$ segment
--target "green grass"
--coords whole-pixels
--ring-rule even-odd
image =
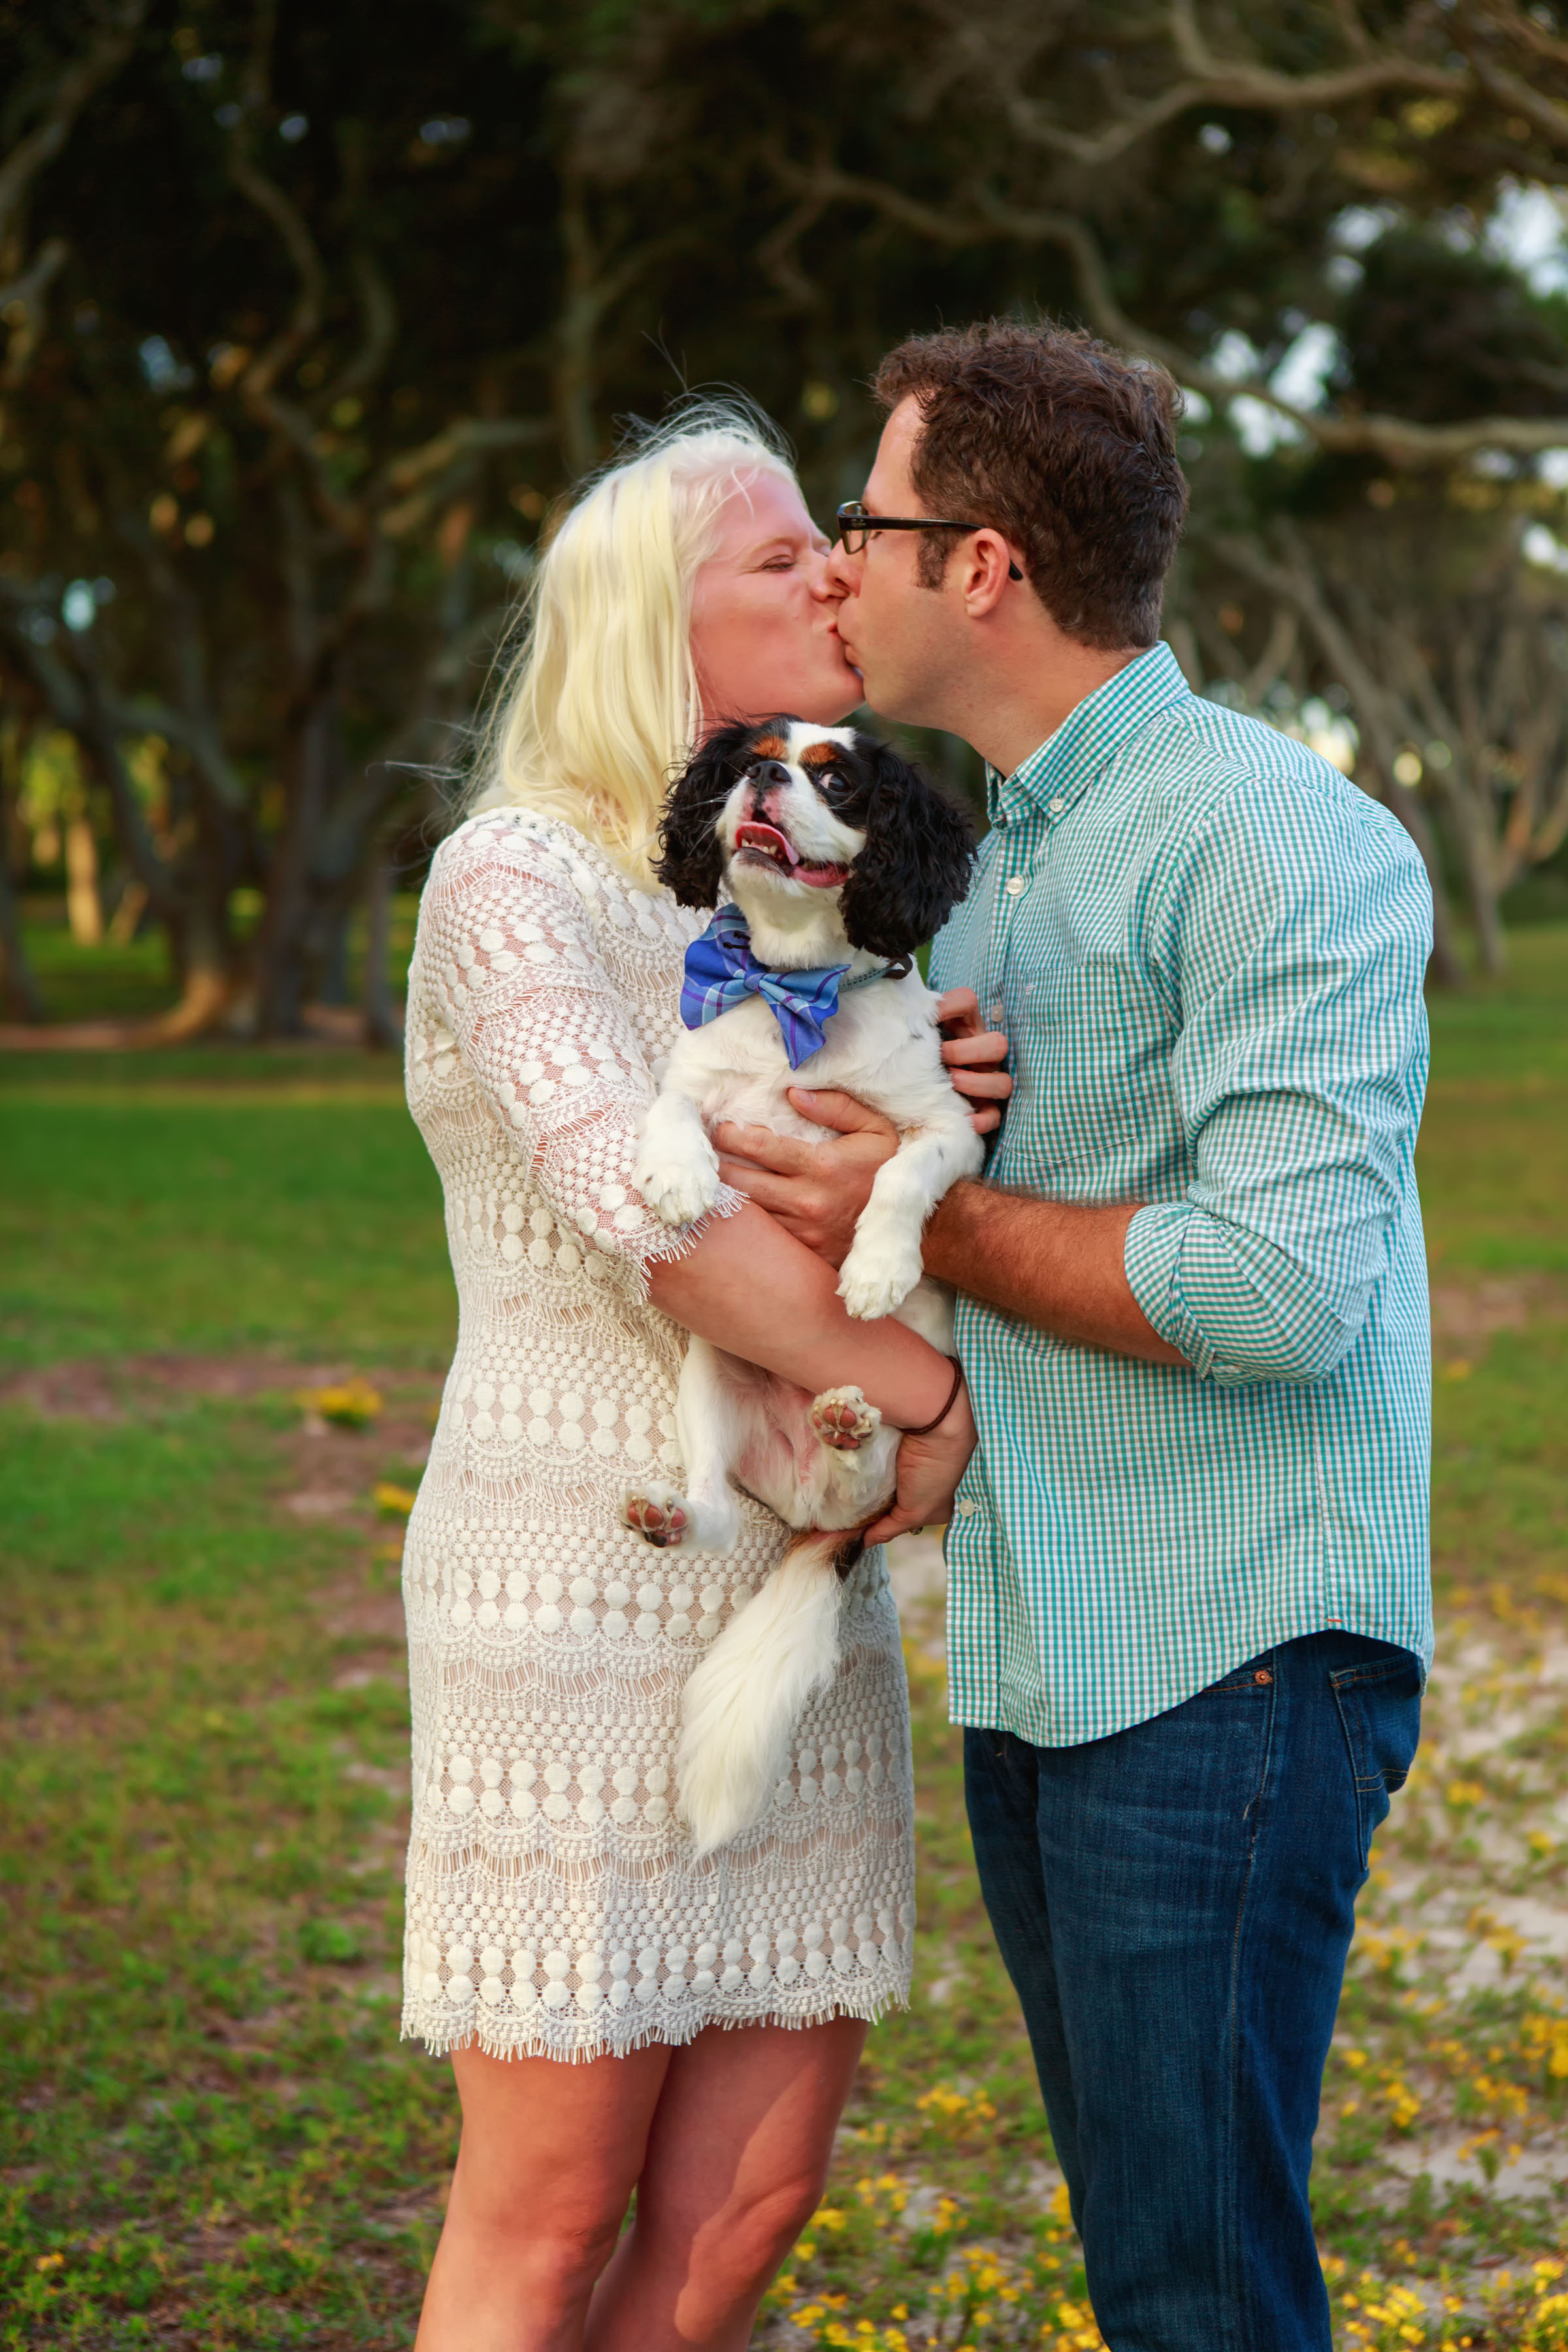
[[[399,1079],[369,1063],[244,1056],[235,1052],[126,1058],[16,1057],[0,1083],[0,1365],[137,1350],[283,1348],[308,1360],[391,1356],[435,1364],[448,1351],[456,1322],[436,1176],[403,1104]]]
[[[379,1478],[404,1481],[454,1329],[437,1186],[387,1066],[345,1055],[203,1049],[132,1058],[25,1055],[0,1072],[0,1531],[4,1808],[0,1815],[0,2346],[387,2347],[409,2343],[456,2137],[448,2071],[395,2039],[407,1713],[390,1624],[397,1547],[370,1498]],[[1419,1157],[1440,1307],[1435,1533],[1444,1638],[1422,1759],[1382,1839],[1331,2063],[1315,2192],[1341,2345],[1563,2346],[1540,2275],[1568,2235],[1559,2187],[1502,2193],[1566,2145],[1568,1982],[1530,1923],[1568,1917],[1568,1685],[1539,1669],[1568,1639],[1568,1465],[1562,1170],[1568,1165],[1568,931],[1522,934],[1509,985],[1434,1007],[1434,1081]],[[872,2034],[825,2207],[768,2302],[757,2345],[1095,2345],[1019,2023],[978,1899],[931,1617],[910,1625],[918,1777],[921,1927],[914,2007]],[[388,1410],[363,1436],[323,1440],[345,1504],[335,1516],[300,1516],[283,1498],[322,1475],[289,1393],[290,1363],[374,1370]]]
[[[449,2160],[450,2094],[443,2071],[396,2046],[392,1972],[399,1945],[398,1784],[406,1777],[406,1699],[395,1680],[333,1689],[336,1648],[311,1598],[331,1576],[392,1578],[395,1570],[331,1530],[285,1523],[273,1499],[282,1428],[298,1418],[280,1397],[242,1406],[130,1394],[121,1424],[5,1414],[0,1442],[8,1636],[5,1822],[5,2343],[55,2345],[399,2342],[431,2236],[423,2216],[384,2212],[437,2185]]]
[[[24,944],[50,1022],[109,1019],[150,1019],[170,1008],[178,993],[165,937],[153,929],[139,940],[122,944],[110,940],[87,949],[74,940],[67,924],[64,898],[35,898],[24,907]]]

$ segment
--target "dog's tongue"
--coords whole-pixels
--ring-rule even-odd
[[[751,846],[771,856],[782,855],[784,869],[793,880],[823,888],[837,887],[847,879],[847,867],[835,865],[812,866],[803,862],[784,833],[764,823],[749,821],[737,825],[736,848]]]
[[[792,845],[779,830],[764,823],[746,822],[737,826],[736,840],[737,847],[751,845],[767,853],[781,852],[792,870],[801,862]]]

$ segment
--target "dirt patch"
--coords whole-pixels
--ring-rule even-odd
[[[79,1364],[57,1365],[35,1370],[0,1384],[0,1404],[21,1404],[46,1420],[76,1419],[100,1422],[119,1422],[126,1417],[121,1397],[121,1365],[85,1361]]]
[[[1451,1283],[1434,1285],[1431,1295],[1434,1344],[1440,1351],[1480,1350],[1497,1331],[1526,1328],[1531,1324],[1559,1319],[1568,1313],[1568,1289],[1548,1276],[1530,1275],[1486,1279],[1462,1286]]]
[[[345,1653],[333,1686],[351,1689],[372,1680],[406,1677],[405,1625],[400,1589],[400,1565],[405,1520],[376,1507],[374,1489],[384,1482],[407,1491],[416,1486],[429,1450],[441,1385],[431,1377],[371,1375],[368,1381],[384,1398],[384,1409],[374,1421],[360,1430],[342,1427],[306,1409],[289,1442],[289,1481],[280,1498],[283,1507],[302,1521],[325,1520],[361,1538],[360,1555],[312,1597],[326,1631]]]
[[[284,1441],[284,1468],[274,1495],[278,1507],[300,1523],[328,1522],[358,1539],[355,1556],[313,1598],[325,1631],[342,1652],[335,1686],[349,1689],[374,1679],[402,1679],[405,1674],[405,1629],[400,1591],[400,1563],[405,1520],[377,1507],[374,1489],[384,1482],[405,1492],[416,1487],[428,1452],[441,1390],[437,1378],[404,1370],[354,1373],[342,1364],[298,1365],[271,1356],[146,1355],[102,1360],[84,1359],[36,1368],[0,1383],[0,1403],[19,1404],[43,1419],[124,1423],[145,1412],[150,1400],[198,1396],[235,1402],[331,1388],[356,1378],[381,1396],[383,1409],[362,1428],[342,1428],[303,1405]]]
[[[152,1355],[74,1360],[32,1369],[0,1384],[0,1403],[24,1403],[42,1418],[119,1421],[131,1417],[136,1401],[148,1395],[197,1395],[229,1401],[321,1384],[344,1377],[341,1367],[295,1367],[270,1357]]]

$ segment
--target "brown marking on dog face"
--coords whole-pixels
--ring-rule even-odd
[[[787,758],[787,747],[783,740],[773,734],[764,734],[754,739],[750,747],[750,755],[756,758],[784,760]]]
[[[805,748],[800,755],[801,763],[808,769],[832,766],[840,763],[846,756],[845,746],[830,741],[822,741]]]

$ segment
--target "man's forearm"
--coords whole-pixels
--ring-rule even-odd
[[[1125,1235],[1139,1203],[1082,1205],[1054,1202],[963,1181],[949,1191],[926,1228],[921,1250],[926,1271],[987,1303],[1068,1341],[1173,1366],[1184,1361],[1152,1328],[1128,1285],[1124,1266]]]

